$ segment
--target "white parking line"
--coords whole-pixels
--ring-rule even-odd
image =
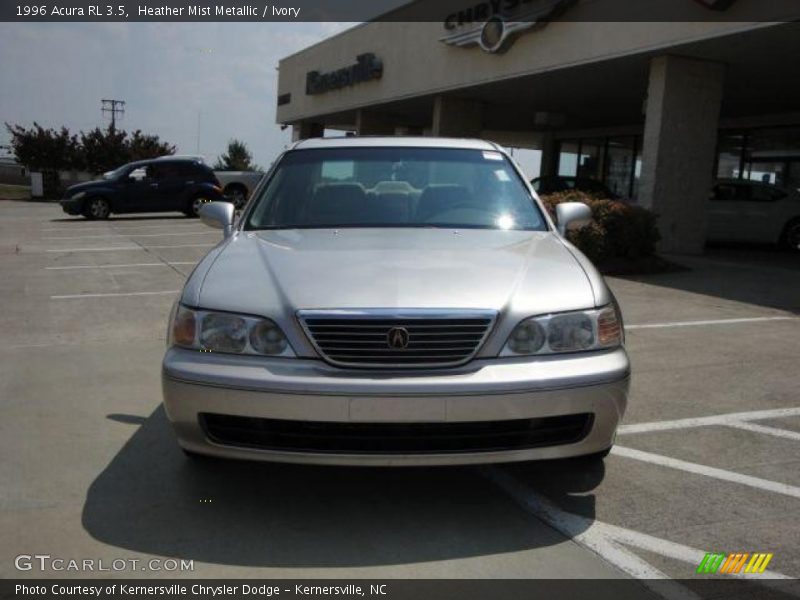
[[[46,252],[52,253],[75,252],[107,251],[126,250],[141,250],[142,246],[113,246],[111,247],[83,248],[52,249],[47,249]]]
[[[617,542],[661,555],[676,560],[690,564],[696,568],[705,556],[707,552],[692,547],[679,544],[660,538],[621,527],[605,523],[598,523],[603,531]],[[747,579],[790,580],[795,578],[773,571],[769,570],[762,573],[737,573],[734,577]],[[785,589],[782,585],[777,589]]]
[[[173,224],[141,225],[129,226],[109,223],[103,224],[99,224],[93,227],[66,227],[44,228],[40,229],[41,232],[64,232],[75,233],[105,231],[124,231],[144,229],[162,229],[166,228],[173,229],[199,225],[198,221],[177,221]]]
[[[624,329],[628,330],[681,327],[697,326],[720,325],[747,323],[770,321],[795,321],[800,320],[800,317],[786,316],[772,316],[768,317],[761,317],[739,318],[709,320],[687,321],[638,324],[626,325]]]
[[[218,245],[215,243],[207,243],[203,244],[193,244],[171,245],[147,246],[143,246],[143,249],[164,249],[175,248],[198,247],[212,247]]]
[[[208,231],[190,232],[174,232],[150,234],[111,234],[76,236],[64,236],[46,237],[41,239],[49,241],[56,240],[67,240],[80,239],[103,238],[150,237],[192,236],[201,235],[219,235],[219,231],[209,230]]]
[[[177,248],[198,247],[211,247],[215,245],[207,243],[205,244],[191,244],[169,245],[147,246],[118,246],[93,248],[77,248],[55,249],[47,249],[46,252],[53,253],[78,252],[108,251],[125,250],[136,250],[159,249]]]
[[[482,468],[483,474],[502,489],[524,509],[552,528],[584,547],[599,555],[603,559],[627,574],[642,581],[649,587],[648,582],[654,580],[665,580],[669,577],[645,561],[616,544],[601,532],[597,522],[590,519],[563,511],[544,497],[520,482],[503,469],[496,467]],[[694,599],[699,597],[676,583],[673,593],[665,597],[679,599]]]
[[[68,266],[46,267],[43,269],[48,270],[69,270],[92,269],[105,269],[120,268],[143,267],[160,267],[176,265],[194,265],[198,261],[179,261],[175,262],[141,263],[118,264],[100,265],[80,265]]]
[[[657,454],[616,445],[612,449],[612,454],[700,475],[743,485],[800,499],[800,487],[790,485],[741,474],[696,463],[689,462]]]
[[[800,432],[782,429],[778,428],[740,421],[741,422],[733,422],[725,423],[725,426],[740,429],[757,433],[770,435],[796,441],[800,441]]]
[[[181,290],[170,290],[166,291],[139,292],[117,293],[82,294],[60,295],[49,296],[51,300],[75,299],[88,298],[126,297],[127,296],[141,296],[160,295],[177,294]]]
[[[631,546],[691,565],[693,573],[705,555],[705,551],[564,511],[541,494],[518,480],[502,467],[484,467],[482,473],[507,493],[517,504],[554,529],[581,545],[597,553],[604,559],[626,573],[639,579],[645,579],[642,583],[658,594],[666,598],[697,598],[694,594],[676,582],[658,581],[668,576],[621,546]],[[733,578],[751,578],[767,586],[785,590],[785,581],[794,578],[769,570],[759,574],[736,573]]]
[[[734,424],[743,421],[781,418],[786,417],[800,416],[800,407],[787,408],[745,412],[733,413],[703,417],[678,419],[674,420],[633,424],[620,426],[617,432],[620,435],[689,428],[709,426]]]

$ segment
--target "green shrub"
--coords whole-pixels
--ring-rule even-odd
[[[635,260],[655,255],[656,245],[660,238],[656,224],[657,218],[655,214],[645,208],[614,200],[599,199],[579,191],[572,190],[543,196],[541,198],[551,215],[555,219],[555,205],[564,202],[584,202],[592,209],[593,223],[578,229],[572,229],[567,232],[567,238],[573,243],[591,260],[596,263],[621,258]]]

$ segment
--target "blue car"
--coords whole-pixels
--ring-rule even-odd
[[[199,158],[164,157],[129,163],[105,174],[101,180],[82,183],[69,187],[60,203],[65,213],[72,215],[82,215],[88,219],[107,219],[110,214],[153,212],[182,212],[190,217],[196,217],[201,206],[207,202],[224,199],[219,183],[211,168]]]

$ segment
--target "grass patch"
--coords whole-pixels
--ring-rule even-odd
[[[28,186],[5,184],[0,184],[0,200],[26,200],[30,199],[30,187]]]

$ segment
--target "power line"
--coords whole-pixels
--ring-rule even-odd
[[[126,103],[122,100],[112,99],[102,99],[102,113],[111,113],[111,128],[116,129],[116,115],[118,114],[122,115],[125,111],[124,107]]]

